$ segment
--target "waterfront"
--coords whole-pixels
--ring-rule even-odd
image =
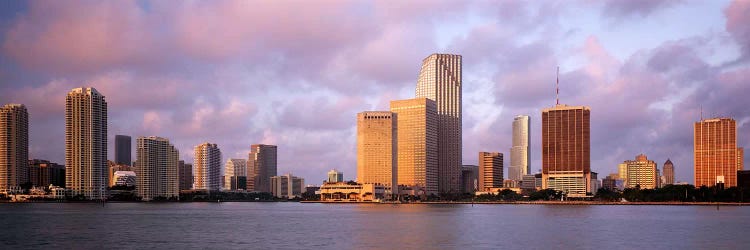
[[[319,248],[346,249],[399,248],[410,249],[525,248],[536,249],[549,247],[571,249],[615,248],[623,249],[646,248],[738,249],[750,244],[750,239],[745,236],[750,218],[750,207],[681,206],[595,206],[452,204],[406,205],[364,204],[226,203],[110,203],[106,204],[68,203],[0,204],[0,223],[4,225],[0,235],[0,240],[6,249],[46,248],[107,249],[116,248],[160,249],[199,248],[228,249],[315,249]]]

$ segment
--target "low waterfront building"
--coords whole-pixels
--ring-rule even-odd
[[[541,190],[542,184],[542,175],[543,174],[539,173],[538,174],[534,174],[524,175],[520,184],[519,185],[522,190],[529,192],[538,191],[536,190]]]
[[[290,174],[285,175],[277,176],[270,177],[271,188],[271,192],[275,197],[280,198],[284,198],[291,199],[297,197],[301,197],[303,191],[304,183],[304,179],[299,177],[294,176]]]
[[[320,188],[320,200],[323,201],[348,202],[379,202],[385,199],[386,191],[390,192],[385,185],[379,184],[367,183],[365,184],[353,182],[337,182],[335,183],[324,183]]]
[[[126,186],[131,187],[136,185],[136,173],[133,171],[116,171],[113,175],[113,177],[115,181],[114,185],[119,186]]]

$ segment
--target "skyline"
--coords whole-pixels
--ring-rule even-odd
[[[108,159],[113,159],[114,134],[168,137],[181,152],[180,159],[192,160],[193,147],[205,141],[216,142],[225,154],[221,163],[230,158],[246,158],[251,144],[261,143],[279,145],[279,169],[315,183],[334,167],[353,179],[356,167],[356,139],[354,114],[362,110],[387,110],[390,100],[410,99],[416,83],[421,59],[434,52],[462,54],[464,59],[463,164],[476,165],[477,151],[496,151],[510,155],[512,117],[524,114],[531,115],[531,172],[541,169],[540,110],[554,104],[554,68],[560,64],[560,103],[591,106],[592,154],[592,168],[601,177],[616,171],[617,164],[643,152],[662,166],[668,157],[675,163],[676,181],[693,182],[692,124],[698,120],[702,105],[705,117],[728,116],[738,121],[738,147],[747,147],[750,134],[748,100],[735,98],[750,91],[749,42],[747,21],[748,2],[719,2],[679,4],[659,2],[647,4],[607,2],[597,8],[596,4],[551,2],[549,6],[515,2],[503,3],[497,8],[474,2],[466,6],[422,2],[404,6],[371,6],[370,15],[354,16],[345,10],[357,9],[358,3],[346,3],[342,10],[317,10],[372,29],[372,34],[335,26],[335,22],[302,13],[287,24],[271,28],[266,15],[255,19],[243,16],[244,8],[228,3],[185,4],[186,10],[172,10],[171,5],[143,2],[96,3],[85,14],[72,3],[62,3],[58,12],[32,4],[15,13],[12,6],[0,12],[0,36],[3,67],[0,71],[0,102],[26,104],[30,123],[30,157],[64,163],[64,93],[82,85],[96,88],[106,95],[109,109]],[[211,16],[205,24],[191,23],[187,11],[207,15],[211,11],[228,14]],[[161,13],[172,19],[155,27],[176,30],[175,34],[163,34],[149,27]],[[271,13],[304,11],[281,3],[265,9]],[[233,28],[220,26],[231,22],[250,23],[251,28],[239,28],[237,37],[231,36]],[[183,29],[189,24],[206,31],[219,27],[219,31],[202,36]],[[697,9],[706,18],[699,24],[687,17]],[[333,148],[322,147],[330,138],[342,138]],[[207,38],[218,35],[226,43],[216,44]],[[647,32],[650,25],[664,28],[665,32]],[[411,11],[424,8],[431,9],[434,15]],[[119,37],[102,31],[111,30],[124,31]],[[566,18],[577,14],[576,9],[585,10],[581,18]],[[72,30],[62,42],[59,31]],[[83,40],[88,32],[94,32],[90,42]],[[403,45],[412,43],[425,44],[416,48]],[[677,26],[688,26],[695,30],[685,31]],[[319,35],[304,31],[308,29],[321,31]],[[105,23],[104,30],[92,23]],[[89,54],[86,46],[100,53]],[[268,36],[269,41],[252,37]],[[623,37],[642,37],[614,41]]]

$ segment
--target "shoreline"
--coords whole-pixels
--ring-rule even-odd
[[[565,206],[578,205],[632,205],[636,206],[651,205],[674,206],[750,206],[750,202],[679,202],[612,202],[590,201],[528,201],[506,202],[501,201],[485,202],[424,202],[402,203],[398,203],[354,202],[340,202],[318,201],[302,201],[299,203],[342,204],[372,204],[395,205],[448,205],[452,204],[463,205],[540,205],[561,205]]]

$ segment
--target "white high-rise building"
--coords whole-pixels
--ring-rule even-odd
[[[194,189],[200,189],[212,191],[217,191],[220,189],[221,185],[220,171],[222,159],[221,152],[217,145],[207,142],[202,144],[195,146],[194,153]]]
[[[179,178],[178,174],[179,162],[179,151],[170,143],[168,139],[154,136],[147,137],[137,137],[136,150],[137,157],[136,166],[136,191],[139,197],[146,201],[152,200],[156,198],[175,199],[179,199]]]
[[[0,192],[7,192],[12,189],[20,189],[21,185],[29,181],[28,166],[29,159],[28,154],[28,113],[26,107],[21,104],[8,104],[0,107]]]
[[[416,98],[427,98],[436,102],[437,107],[438,153],[438,187],[440,193],[453,193],[460,192],[462,156],[462,55],[442,54],[433,54],[424,59],[417,82],[416,93]]]
[[[508,174],[508,178],[512,180],[521,181],[524,175],[528,175],[530,172],[530,129],[529,131],[530,123],[530,117],[527,115],[520,115],[515,117],[512,126],[513,133],[512,134],[512,144],[509,171]]]
[[[224,190],[233,190],[246,189],[247,162],[247,160],[243,159],[230,159],[225,163],[225,168],[224,179],[225,177],[224,186]]]
[[[72,195],[82,195],[87,199],[101,200],[106,198],[106,189],[108,185],[107,152],[107,103],[104,96],[94,88],[86,88],[82,87],[71,90],[66,96],[65,122],[66,126],[65,141],[66,175],[66,187],[71,190]]]

